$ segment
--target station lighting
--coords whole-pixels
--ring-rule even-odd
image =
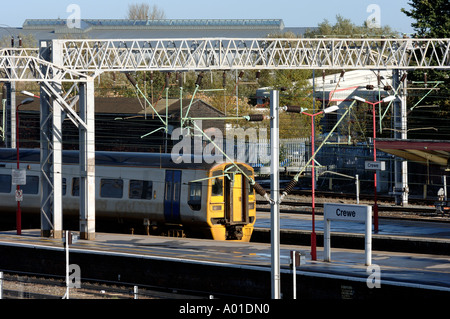
[[[28,91],[21,91],[22,94],[28,96],[36,98],[39,98],[39,96],[32,93]]]
[[[377,102],[372,102],[368,101],[365,99],[358,96],[353,96],[352,99],[358,101],[372,105],[373,127],[373,145],[374,161],[376,161],[376,127],[375,106],[378,104],[385,102],[390,102],[396,99],[395,95],[390,95]],[[377,173],[378,172],[374,171],[374,210],[373,208],[374,214],[374,231],[378,233],[378,216],[377,193]]]
[[[288,112],[300,113],[311,117],[311,153],[313,157],[315,153],[315,148],[314,117],[320,114],[326,114],[331,113],[339,109],[339,106],[335,105],[326,108],[314,114],[306,113],[306,110],[299,106],[285,106],[281,108]],[[312,221],[311,244],[311,260],[317,260],[316,243],[315,220],[315,162],[316,161],[312,160],[312,167],[311,171],[312,179]],[[289,185],[294,185],[293,183]]]

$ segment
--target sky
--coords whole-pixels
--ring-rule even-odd
[[[139,0],[46,0],[31,1],[17,0],[13,1],[2,1],[2,16],[0,20],[0,26],[21,27],[25,19],[68,19],[74,12],[70,4],[76,4],[79,9],[81,19],[125,19],[129,4],[144,3],[155,4],[165,12],[166,18],[171,19],[282,19],[286,27],[315,27],[326,19],[333,25],[337,14],[350,20],[357,25],[362,25],[368,18],[373,17],[383,26],[388,25],[395,30],[401,33],[414,33],[410,23],[414,22],[401,12],[401,8],[411,9],[408,0],[262,0],[230,0],[222,1],[200,0],[157,0],[153,1]]]

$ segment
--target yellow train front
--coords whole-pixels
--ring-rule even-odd
[[[207,222],[210,228],[211,234],[213,239],[222,240],[231,240],[250,241],[256,217],[256,201],[255,192],[252,186],[249,178],[253,179],[253,169],[249,166],[245,164],[237,164],[237,167],[229,163],[218,165],[210,170],[208,182],[207,211]]]

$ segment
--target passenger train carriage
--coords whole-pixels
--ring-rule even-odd
[[[254,177],[252,166],[242,163],[197,163],[192,159],[191,163],[174,163],[169,154],[107,152],[96,152],[96,225],[104,218],[138,222],[149,226],[153,231],[164,232],[174,229],[183,231],[187,236],[210,238],[217,240],[229,240],[250,241],[256,216],[256,203],[255,192],[247,177]],[[20,168],[27,170],[26,185],[21,186],[24,195],[21,204],[22,212],[39,214],[41,198],[40,171],[40,150],[20,150]],[[80,170],[78,162],[79,155],[78,151],[63,151],[63,216],[79,216],[79,178]],[[16,207],[15,194],[15,187],[12,183],[11,170],[16,167],[16,149],[0,149],[0,204],[2,212],[15,212]]]

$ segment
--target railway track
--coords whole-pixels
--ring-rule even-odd
[[[315,198],[324,198],[340,200],[356,200],[356,196],[355,193],[340,193],[328,191],[315,191]],[[408,202],[412,205],[434,206],[434,204],[437,200],[437,198],[417,198],[409,196]],[[383,195],[377,194],[377,200],[383,203],[395,205],[395,200],[394,196],[390,195]],[[311,196],[311,190],[292,190],[290,194],[297,196]],[[373,201],[374,197],[373,193],[363,193],[359,195],[360,200],[365,201]]]
[[[207,299],[211,297],[205,292],[183,291],[168,288],[140,286],[136,292],[133,285],[119,282],[106,282],[90,281],[81,279],[81,288],[74,288],[70,289],[70,299]],[[3,279],[2,285],[3,299],[62,299],[66,291],[66,285],[63,279],[56,278],[52,276],[38,275],[27,273],[22,273],[19,275],[15,273],[5,273]]]
[[[417,199],[411,198],[409,206],[397,206],[391,196],[378,196],[377,201],[379,217],[384,218],[406,218],[426,220],[429,221],[450,222],[450,213],[438,213],[435,206],[436,199]],[[281,204],[280,213],[310,214],[312,208],[311,195],[311,191],[293,191]],[[350,194],[327,192],[320,192],[316,193],[315,209],[315,213],[319,214],[323,214],[323,204],[326,202],[336,202],[346,204],[356,204],[356,199],[354,194]],[[364,194],[360,196],[360,204],[374,205],[373,195]],[[257,210],[262,211],[266,211],[270,210],[268,202],[264,200],[257,200]]]

